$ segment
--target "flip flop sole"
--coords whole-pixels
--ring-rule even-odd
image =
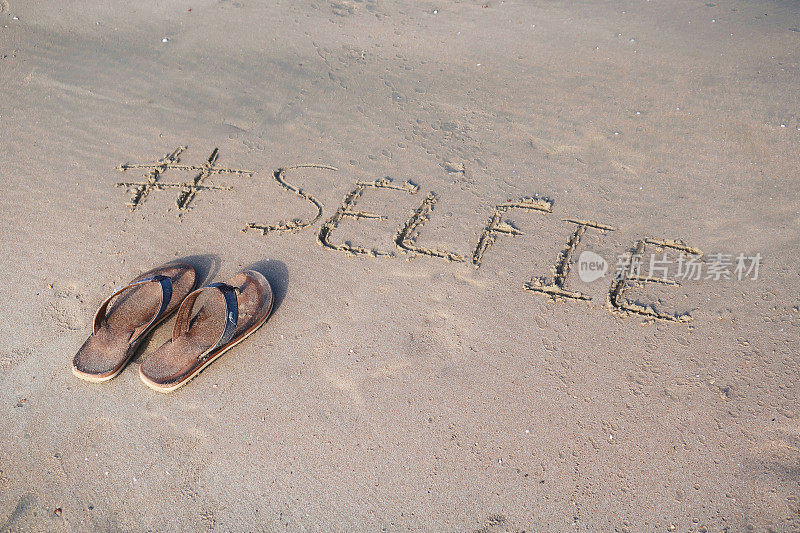
[[[189,264],[175,262],[152,270],[140,276],[126,286],[119,288],[103,304],[95,315],[93,332],[72,360],[72,374],[78,378],[91,383],[101,383],[113,379],[123,371],[135,355],[141,344],[151,332],[176,311],[186,294],[190,293],[196,282],[196,270]],[[161,285],[161,291],[154,293],[153,286]],[[159,300],[154,299],[155,294],[159,295],[162,307],[158,310]],[[158,312],[151,324],[147,319]],[[167,277],[171,283],[164,285]],[[137,333],[140,326],[145,328]],[[103,324],[102,332],[99,325]],[[164,302],[166,296],[169,300]]]
[[[135,355],[139,347],[147,335],[155,329],[175,312],[176,309],[161,317],[153,324],[141,333],[139,337],[132,346],[130,355],[113,373],[106,375],[91,374],[83,372],[76,367],[73,361],[72,370],[73,375],[83,380],[94,383],[100,383],[112,380],[120,374],[127,366],[130,361]]]
[[[268,319],[272,311],[274,301],[271,301],[269,306],[263,318],[255,324],[236,340],[222,347],[215,353],[208,358],[202,365],[198,367],[180,381],[166,385],[156,383],[147,378],[140,370],[139,374],[140,378],[145,385],[154,390],[163,393],[168,393],[177,390],[189,382],[223,354],[237,345],[258,330]]]

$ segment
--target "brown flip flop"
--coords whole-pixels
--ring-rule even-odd
[[[74,357],[72,369],[76,377],[93,382],[107,381],[118,375],[133,356],[137,348],[146,335],[168,316],[177,309],[180,303],[195,287],[196,271],[190,264],[173,263],[152,270],[138,277],[127,285],[115,289],[111,296],[105,300],[95,314],[92,333]]]
[[[221,355],[257,330],[267,319],[272,309],[273,296],[270,284],[263,275],[255,271],[248,270],[239,273],[226,283],[214,283],[197,290],[188,295],[179,308],[172,338],[146,358],[140,366],[140,377],[145,384],[160,392],[172,392],[188,382]]]

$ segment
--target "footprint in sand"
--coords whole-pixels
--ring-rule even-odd
[[[198,504],[203,502],[201,495],[201,476],[207,465],[196,458],[206,456],[203,450],[209,451],[204,439],[198,435],[182,435],[170,434],[160,437],[160,446],[164,453],[164,460],[165,468],[173,473],[173,485],[171,490],[174,494],[182,496],[190,501]]]
[[[197,457],[208,457],[210,451],[205,438],[200,435],[188,435],[164,435],[160,440],[161,447],[169,458],[165,467],[172,473],[170,477],[174,480],[170,491],[178,500],[179,496],[185,498],[185,505],[195,506],[200,528],[210,531],[217,529],[219,523],[214,503],[208,498],[201,477],[208,465]]]
[[[5,372],[25,361],[31,354],[33,350],[18,348],[6,353],[0,354],[0,372]]]
[[[54,292],[52,303],[47,305],[43,311],[44,319],[49,322],[54,322],[60,329],[73,331],[82,329],[86,327],[89,314],[89,310],[85,303],[84,299],[80,295],[69,290],[58,290]]]
[[[756,508],[769,511],[764,515],[754,518],[755,522],[751,524],[757,530],[770,530],[774,529],[800,531],[800,504],[798,504],[796,489],[800,462],[800,424],[787,424],[764,432],[759,435],[743,465],[743,478],[751,491],[748,504]]]
[[[511,527],[506,516],[501,514],[493,514],[486,519],[481,527],[475,530],[475,533],[498,533],[510,531],[514,531],[517,529]]]

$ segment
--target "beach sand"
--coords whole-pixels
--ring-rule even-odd
[[[800,530],[798,386],[800,205],[800,12],[792,2],[583,2],[359,0],[261,2],[220,0],[110,2],[0,0],[0,329],[0,530],[151,530],[722,531]],[[171,335],[172,319],[163,324],[119,377],[101,385],[77,380],[69,370],[72,358],[89,333],[93,313],[112,288],[157,265],[187,256],[209,280],[221,281],[252,265],[270,278],[278,300],[268,324],[174,394],[163,395],[146,388],[137,375],[141,361]],[[758,277],[707,279],[633,285],[610,300],[618,258],[644,241],[644,254],[680,253],[673,241],[713,254],[762,256]],[[585,297],[552,299],[535,287],[552,284],[557,262],[578,226],[568,220],[591,221],[614,229],[588,227],[570,253],[565,287]],[[606,259],[610,271],[598,281],[581,282],[573,262],[587,249]],[[153,171],[160,185],[147,187],[132,210],[134,191]],[[510,206],[530,197],[548,209]],[[181,210],[181,183],[195,187]],[[421,215],[397,237],[417,208]]]

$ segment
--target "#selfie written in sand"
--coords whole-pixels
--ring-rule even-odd
[[[433,191],[428,192],[406,220],[400,222],[393,239],[393,249],[366,248],[332,236],[343,220],[370,221],[385,221],[389,218],[379,213],[362,210],[357,207],[359,200],[372,189],[414,195],[420,193],[420,185],[410,181],[397,182],[387,178],[371,181],[356,181],[334,213],[323,222],[316,233],[316,242],[325,248],[353,256],[394,257],[398,252],[410,256],[427,256],[453,262],[470,262],[479,269],[484,256],[500,236],[515,237],[523,234],[510,218],[512,211],[522,214],[547,215],[553,213],[553,199],[540,196],[525,196],[493,205],[492,215],[484,225],[470,257],[446,250],[427,247],[419,243],[423,226],[431,217],[439,196]],[[629,300],[623,296],[631,288],[651,283],[667,286],[679,286],[680,282],[669,276],[665,263],[669,253],[677,254],[678,276],[684,270],[682,280],[700,280],[700,269],[708,262],[706,279],[730,279],[733,273],[740,281],[745,277],[757,279],[761,255],[749,257],[739,254],[735,266],[731,254],[712,254],[709,262],[701,250],[679,240],[645,237],[637,240],[618,257],[616,272],[606,295],[605,309],[620,316],[638,316],[650,321],[688,323],[694,318],[687,312],[679,313],[661,310],[656,304]],[[179,193],[176,203],[180,216],[189,209],[197,194],[203,191],[227,191],[233,188],[206,182],[213,175],[223,174],[252,177],[253,171],[217,166],[218,148],[200,165],[181,164],[180,157],[186,146],[181,146],[154,163],[119,165],[118,170],[125,171],[138,169],[147,171],[142,180],[119,182],[117,186],[126,188],[131,195],[127,205],[133,211],[137,210],[154,190],[178,189]],[[608,225],[585,219],[565,219],[571,230],[565,245],[558,252],[550,276],[536,276],[522,285],[524,289],[557,300],[592,301],[590,296],[569,287],[569,276],[582,240],[588,230],[602,235],[616,229]],[[271,173],[277,185],[305,201],[316,213],[308,218],[296,218],[273,223],[250,222],[242,231],[260,231],[263,235],[301,232],[314,226],[324,216],[324,205],[316,197],[286,178],[288,172],[298,173],[305,169],[339,170],[331,165],[304,164],[280,168]],[[606,268],[604,260],[596,254],[586,251],[580,255],[579,266],[582,281],[593,281],[602,277]],[[642,258],[647,251],[657,251],[663,256],[659,268],[661,275],[653,276],[655,255],[651,255],[650,273],[642,275]],[[160,180],[167,171],[193,172],[193,180],[184,182],[167,182]]]

